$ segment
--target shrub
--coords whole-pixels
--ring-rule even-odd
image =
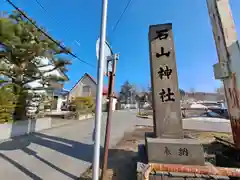
[[[11,91],[13,90],[8,86],[5,86],[0,88],[0,123],[7,122],[9,122],[13,120],[13,114],[16,107],[16,104],[15,104],[17,96],[16,98],[15,94]]]
[[[95,107],[94,101],[93,101],[92,97],[76,97],[71,103],[70,102],[71,110],[76,112],[78,114],[76,115],[91,113],[94,111]]]
[[[146,112],[140,112],[139,111],[138,116],[148,116],[148,113]]]
[[[0,122],[8,122],[18,120],[22,120],[26,119],[25,117],[26,111],[25,106],[26,108],[26,103],[27,91],[20,87],[12,83],[7,83],[5,84],[1,82],[1,79],[0,81]]]

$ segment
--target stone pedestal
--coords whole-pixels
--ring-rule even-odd
[[[145,142],[147,152],[148,162],[151,163],[156,163],[175,164],[196,165],[204,165],[205,161],[204,154],[203,146],[196,140],[192,139],[170,139],[154,138],[146,137]]]
[[[149,31],[150,62],[151,72],[151,77],[153,104],[153,111],[154,133],[155,138],[146,136],[145,140],[146,154],[149,163],[175,164],[194,165],[204,165],[205,161],[203,147],[200,143],[192,139],[183,139],[183,133],[180,103],[180,92],[179,92],[175,53],[172,28],[172,24],[170,22],[169,24],[151,25]],[[161,175],[160,180],[164,179],[166,175]],[[138,172],[142,172],[140,169]]]

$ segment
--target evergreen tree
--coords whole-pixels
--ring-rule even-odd
[[[183,89],[179,89],[180,95],[181,97],[185,96],[185,91]]]
[[[22,104],[22,108],[16,108],[15,113],[17,118],[21,118],[24,113],[26,93],[29,89],[28,83],[36,81],[42,84],[42,87],[39,89],[45,89],[49,86],[50,82],[64,81],[66,79],[59,78],[49,74],[57,69],[62,71],[66,71],[66,65],[70,64],[70,61],[60,58],[61,54],[66,54],[71,51],[68,49],[63,50],[54,42],[45,35],[20,13],[14,10],[11,14],[5,14],[0,17],[0,76],[4,75],[4,81],[11,82],[14,86],[13,93],[19,93],[18,100],[18,104]],[[42,58],[48,58],[51,63],[46,65],[42,64]],[[48,67],[54,67],[49,69]],[[44,31],[42,27],[41,30]],[[36,25],[36,22],[33,23]]]
[[[126,104],[129,103],[133,103],[135,102],[136,90],[134,86],[127,81],[121,86],[120,96],[119,97],[120,101]]]

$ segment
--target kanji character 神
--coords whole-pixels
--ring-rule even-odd
[[[172,72],[172,69],[169,69],[169,67],[167,65],[165,69],[162,67],[159,68],[158,74],[161,80],[162,78],[163,80],[163,76],[165,76],[169,79],[170,76]]]

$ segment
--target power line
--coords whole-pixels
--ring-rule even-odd
[[[42,4],[39,0],[35,0],[35,1],[41,8],[43,10],[47,13],[50,14],[49,12]],[[57,18],[51,15],[51,18],[55,21],[60,25],[61,25],[60,21],[57,20]],[[80,45],[78,41],[74,39],[74,41],[79,47]],[[69,32],[65,29],[61,28],[61,29],[65,30],[66,34],[67,33]]]
[[[14,3],[9,0],[5,0],[12,6],[23,16],[39,31],[45,35],[47,37],[53,42],[57,45],[63,50],[69,54],[73,57],[86,64],[90,66],[95,68],[95,66],[83,60],[75,54],[74,54],[67,49],[67,48],[63,46],[58,42],[55,40],[45,32],[36,25],[24,12],[17,7]]]
[[[128,0],[128,2],[125,7],[123,11],[116,22],[112,29],[112,31],[110,35],[109,40],[111,43],[112,46],[113,44],[113,40],[114,40],[113,36],[115,31],[116,31],[117,28],[120,23],[120,22],[122,19],[128,8],[132,1],[133,0]]]
[[[116,23],[113,27],[113,31],[112,29],[113,33],[114,33],[114,32],[117,28],[123,16],[127,10],[129,6],[132,1],[133,0],[129,0],[124,9],[119,18],[116,22]]]
[[[47,13],[49,14],[48,10],[45,8],[39,0],[35,0],[36,2],[41,8],[42,9]],[[55,18],[55,17],[51,15],[51,18],[57,22],[58,24],[62,24],[56,19],[58,18]],[[78,46],[79,46],[79,45],[78,41],[74,40],[74,42],[76,42]],[[93,66],[91,67],[95,67],[95,66],[88,63],[88,65]],[[67,33],[69,32],[65,29],[62,30],[65,30],[66,34]],[[81,58],[81,60],[78,58],[77,57],[78,60],[83,61]]]
[[[41,8],[43,10],[47,13],[49,14],[48,10],[45,8],[39,0],[35,0],[35,1]],[[50,17],[52,18],[59,24],[61,23],[53,16]]]
[[[45,11],[47,12],[47,11],[41,3],[37,0],[35,0],[38,5]]]

